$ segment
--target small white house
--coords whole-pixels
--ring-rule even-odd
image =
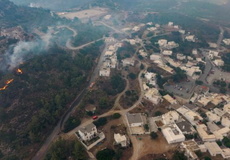
[[[195,36],[193,35],[188,35],[190,36],[186,36],[185,39],[190,42],[195,42]]]
[[[177,100],[172,98],[169,94],[166,95],[162,97],[171,104],[177,104]]]
[[[116,144],[121,145],[121,147],[127,147],[130,143],[129,139],[126,137],[128,136],[122,135],[118,133],[119,134],[114,134],[114,139]]]
[[[178,121],[180,117],[178,113],[175,111],[170,111],[162,115],[162,122],[166,125],[174,123]]]
[[[111,73],[110,68],[102,68],[99,72],[99,76],[105,77],[109,77],[110,75],[110,71]]]
[[[173,52],[170,50],[165,50],[161,53],[165,56],[171,56]]]
[[[224,61],[221,59],[216,59],[215,61],[214,59],[214,64],[217,66],[224,66]]]
[[[154,104],[156,105],[159,104],[162,99],[160,95],[159,97],[159,93],[157,89],[156,88],[152,88],[150,89],[145,93],[144,97],[145,99],[150,101]]]
[[[134,66],[135,60],[132,58],[127,58],[123,60],[122,61],[123,66]]]
[[[208,118],[209,121],[212,122],[219,122],[220,121],[220,117],[214,113],[213,113],[209,111],[207,112],[206,113],[206,114]]]
[[[139,127],[144,125],[144,118],[141,113],[137,113],[133,114],[127,113],[126,115],[127,121],[130,127]]]
[[[166,45],[168,41],[165,39],[162,39],[158,40],[158,43],[160,47],[165,46]]]
[[[168,26],[173,26],[174,23],[172,22],[168,22]]]
[[[230,127],[230,114],[229,113],[225,113],[222,117],[221,120],[221,124],[226,127]]]
[[[96,126],[92,123],[90,124],[89,124],[79,129],[78,132],[80,136],[80,138],[84,141],[89,141],[95,137],[96,137],[98,132],[97,133],[97,129]]]
[[[171,124],[173,125],[168,125],[168,126],[162,129],[162,132],[164,136],[169,144],[181,142],[185,141],[185,137],[183,133],[181,131],[177,126],[176,124]]]
[[[211,156],[215,156],[222,153],[222,150],[216,142],[205,142],[204,144],[209,152]]]
[[[161,59],[161,58],[160,54],[153,54],[150,56],[150,60],[155,61],[160,61]]]
[[[223,41],[225,45],[230,45],[230,39],[224,39]]]

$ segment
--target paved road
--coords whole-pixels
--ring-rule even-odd
[[[99,70],[98,70],[102,64],[103,61],[102,58],[105,51],[105,49],[99,59],[98,63],[91,76],[91,79],[86,86],[86,88],[82,90],[78,96],[77,96],[68,109],[62,117],[61,119],[56,126],[52,132],[41,147],[40,149],[33,158],[32,160],[40,160],[44,159],[45,156],[50,146],[54,139],[56,139],[63,128],[64,124],[64,123],[68,118],[71,114],[75,107],[77,107],[82,98],[85,94],[91,83],[92,82],[97,78]],[[79,49],[84,47],[88,45],[89,45],[89,43],[86,44],[78,47],[77,48]],[[95,42],[94,40],[94,42],[90,42],[90,45],[91,44]]]
[[[119,30],[114,27],[109,25],[104,22],[100,21],[97,22],[100,23],[105,26],[113,30],[118,33],[123,34],[124,34],[129,37],[131,37],[131,35],[123,31]]]
[[[64,25],[56,27],[59,29],[62,28],[66,28],[73,32],[73,33],[72,37],[76,37],[77,35],[77,30],[74,29],[66,25]]]
[[[56,139],[61,131],[60,129],[63,123],[63,121],[68,114],[69,116],[69,113],[73,110],[74,106],[74,104],[75,104],[79,103],[81,99],[86,92],[86,89],[82,90],[80,94],[79,94],[71,105],[69,109],[67,111],[62,117],[61,119],[56,126],[50,135],[43,144],[39,151],[36,154],[33,158],[32,160],[40,160],[44,159],[50,145],[54,139]]]
[[[208,51],[201,49],[201,52],[204,57],[205,57],[205,61],[206,63],[204,72],[199,78],[199,80],[203,81],[206,85],[207,83],[207,77],[210,72],[213,68],[214,67],[212,63],[207,54]]]
[[[104,37],[99,39],[98,39],[94,41],[92,41],[90,42],[76,47],[72,46],[71,39],[69,39],[66,43],[66,47],[71,50],[78,50],[90,45],[96,42],[104,39]]]
[[[224,37],[224,30],[220,25],[219,29],[220,27],[220,32],[219,37],[217,41],[217,48],[219,51],[221,46],[220,45]]]

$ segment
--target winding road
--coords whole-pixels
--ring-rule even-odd
[[[40,160],[44,159],[47,152],[51,144],[59,135],[62,131],[64,124],[64,123],[68,118],[80,102],[82,98],[86,93],[91,83],[97,78],[99,71],[100,66],[102,65],[103,59],[104,58],[102,58],[105,52],[106,46],[100,57],[96,67],[95,68],[91,76],[91,78],[87,85],[86,86],[78,95],[64,114],[59,121],[56,126],[48,137],[42,145],[41,147],[36,154],[32,159],[33,160]],[[78,50],[87,46],[90,45],[98,40],[85,44],[78,47],[73,47],[73,50]],[[73,36],[77,36],[77,32],[73,29],[67,26],[60,26],[60,28],[67,28],[72,31],[73,31]],[[68,48],[71,49],[72,47]],[[100,40],[102,39],[98,39]]]

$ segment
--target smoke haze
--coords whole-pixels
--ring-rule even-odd
[[[43,51],[47,50],[51,43],[51,40],[52,36],[51,31],[48,31],[45,35],[40,38],[42,39],[37,39],[33,41],[28,42],[22,41],[19,42],[15,45],[10,47],[10,49],[4,54],[2,58],[4,60],[0,61],[0,68],[2,71],[11,70],[15,68],[21,64],[25,61],[34,56],[34,55],[38,55],[42,53]]]

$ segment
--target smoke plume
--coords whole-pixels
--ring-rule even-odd
[[[34,55],[38,55],[42,53],[43,51],[47,50],[51,43],[52,35],[50,29],[45,35],[40,38],[42,39],[35,39],[37,40],[27,42],[23,41],[18,42],[16,45],[10,47],[10,48],[3,56],[1,61],[0,62],[0,68],[2,71],[11,70],[15,68],[21,64],[25,61],[34,56]]]

